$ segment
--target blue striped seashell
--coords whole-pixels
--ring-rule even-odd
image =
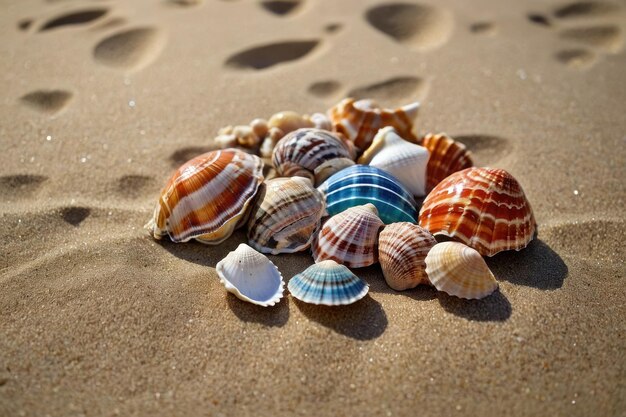
[[[345,305],[353,303],[364,297],[368,293],[369,288],[368,284],[350,271],[347,267],[332,260],[326,260],[311,266],[301,273],[294,276],[288,283],[288,288],[292,295],[299,300],[307,303],[319,305]]]
[[[375,205],[378,211],[378,215],[385,224],[389,224],[397,222],[407,222],[416,223],[417,209],[413,196],[395,177],[383,170],[372,166],[362,165],[353,165],[334,174],[317,188],[325,196],[328,215],[332,216],[354,206],[363,205],[370,203]]]

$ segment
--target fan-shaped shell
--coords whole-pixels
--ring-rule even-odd
[[[463,244],[456,242],[443,242],[435,245],[426,256],[426,272],[430,281],[438,290],[457,297],[468,299],[478,299],[483,298],[494,292],[499,286],[481,255],[475,250]]]
[[[353,158],[348,149],[341,140],[334,134],[325,130],[310,128],[305,128],[294,131],[288,134],[279,141],[274,148],[272,160],[274,166],[280,175],[285,176],[302,176],[314,180],[314,169],[326,161],[337,158]]]
[[[465,145],[449,137],[444,133],[438,134],[427,134],[422,140],[422,146],[426,148],[430,153],[430,157],[428,161],[426,175],[426,192],[429,193],[437,184],[450,175],[454,173],[473,166],[473,163],[470,154]]]
[[[398,179],[380,168],[364,165],[355,165],[344,169],[331,176],[318,188],[324,195],[326,200],[327,212],[331,215],[339,213],[350,207],[371,203],[378,209],[379,215],[385,224],[404,221],[415,222],[417,218],[417,208],[413,197],[409,191],[404,188]]]
[[[265,256],[242,242],[236,250],[231,252],[217,264],[216,269],[221,283],[225,285],[226,289],[241,299],[262,306],[273,306],[283,297],[284,287],[284,282],[281,274],[275,265]]]
[[[388,126],[394,127],[400,135],[407,140],[416,141],[417,139],[413,133],[413,124],[418,112],[419,102],[412,103],[397,109],[381,109],[371,100],[362,100],[356,101],[352,98],[346,98],[330,109],[328,113],[335,130],[343,134],[357,146],[362,151],[369,147],[373,138],[380,128]]]
[[[518,181],[504,169],[478,168],[474,167],[457,172],[449,176],[437,185],[426,198],[420,211],[419,224],[435,235],[444,235],[464,243],[486,256],[492,256],[501,251],[524,248],[532,240],[535,230],[535,219],[530,205]]]
[[[250,246],[261,252],[274,254],[285,253],[292,253],[308,248],[314,235],[320,227],[321,218],[325,211],[324,197],[314,188],[308,179],[299,177],[291,178],[276,178],[266,181],[260,188],[248,222],[248,237]]]
[[[382,169],[388,172],[397,178],[413,195],[422,196],[426,194],[425,190],[426,186],[426,169],[429,158],[429,153],[426,148],[407,141],[402,138],[393,127],[386,127],[379,130],[374,139],[371,145],[361,156],[358,161],[361,164],[368,164]]]
[[[160,239],[167,234],[173,242],[185,242],[193,238],[204,243],[217,244],[228,238],[237,226],[244,222],[246,211],[257,191],[259,185],[263,180],[263,163],[260,158],[236,149],[226,149],[206,153],[196,157],[181,166],[171,177],[162,191],[152,219],[146,226],[155,239]]]
[[[329,258],[351,268],[357,268],[372,265],[378,261],[378,250],[377,245],[379,229],[384,225],[378,215],[376,207],[370,203],[362,206],[352,207],[330,218],[322,227],[312,245],[313,256],[316,263]]]
[[[387,284],[393,289],[399,291],[414,288],[420,284],[430,285],[425,269],[425,258],[430,249],[437,243],[434,237],[426,230],[416,224],[405,222],[388,224],[379,235],[379,261]]]
[[[319,305],[345,305],[353,303],[361,299],[368,293],[369,287],[367,283],[354,274],[345,266],[339,264],[332,260],[325,260],[311,266],[304,271],[292,277],[288,284],[288,288],[292,295],[299,300],[307,303]]]

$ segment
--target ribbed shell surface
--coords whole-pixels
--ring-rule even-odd
[[[289,133],[278,142],[273,151],[272,160],[274,167],[281,176],[303,176],[314,180],[314,169],[328,160],[338,158],[352,158],[349,150],[339,138],[334,134],[324,130],[312,128],[303,128]]]
[[[465,145],[443,134],[427,134],[422,141],[422,146],[426,148],[430,153],[430,157],[428,161],[426,175],[426,193],[430,192],[437,184],[450,175],[454,173],[473,166],[473,163],[470,154]]]
[[[351,98],[343,100],[329,110],[328,114],[333,124],[334,130],[343,134],[350,140],[354,142],[355,146],[362,151],[368,148],[379,129],[388,126],[394,127],[402,137],[408,140],[414,141],[418,140],[413,133],[413,126],[419,103],[414,103],[394,110],[375,108],[365,108],[355,105],[356,100]]]
[[[388,224],[379,235],[379,260],[383,274],[388,285],[395,290],[400,291],[413,288],[420,284],[430,285],[425,269],[425,259],[430,249],[437,243],[435,239],[429,232],[418,225],[406,222]]]
[[[248,237],[250,246],[261,252],[274,254],[285,253],[291,253],[307,249],[320,226],[321,218],[325,211],[324,199],[320,192],[314,188],[309,180],[301,177],[277,178],[266,181],[260,188],[248,221]]]
[[[498,288],[498,284],[481,255],[475,250],[463,244],[456,242],[441,242],[432,248],[425,259],[427,275],[432,284],[439,290],[451,295],[467,299],[478,299],[486,297]]]
[[[448,176],[433,189],[426,198],[420,211],[419,224],[434,235],[445,235],[462,242],[478,251],[481,255],[492,256],[502,251],[514,249],[519,250],[527,246],[535,233],[535,219],[530,205],[519,183],[506,170],[487,168],[469,168]]]
[[[353,207],[328,219],[318,233],[311,246],[314,259],[316,263],[330,259],[351,268],[357,268],[372,265],[378,261],[378,236],[380,228],[384,225],[378,216],[376,207],[370,203],[365,205]]]
[[[337,264],[334,260],[326,260],[311,266],[304,271],[292,277],[288,284],[288,288],[293,297],[307,303],[319,305],[345,305],[353,303],[364,297],[368,292],[369,288],[368,284],[350,271],[346,266]]]
[[[379,168],[363,165],[355,165],[337,172],[329,178],[318,188],[325,197],[327,212],[331,215],[340,213],[348,208],[369,203],[374,204],[378,210],[379,216],[385,224],[404,221],[411,222],[416,222],[417,216],[417,208],[413,197],[397,178]]]
[[[263,179],[263,162],[259,157],[234,149],[225,149],[206,153],[194,158],[181,166],[171,177],[162,192],[150,226],[154,237],[158,239],[167,234],[173,242],[185,242],[193,238],[200,240],[205,243],[219,243],[230,236],[241,219],[245,217],[246,210]]]

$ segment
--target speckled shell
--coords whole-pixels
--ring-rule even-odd
[[[284,287],[284,282],[281,274],[277,268],[268,258],[242,242],[236,250],[231,252],[216,265],[216,271],[222,283],[228,291],[245,301],[262,306],[273,306],[283,297]]]
[[[394,176],[415,196],[424,196],[426,187],[426,169],[429,158],[429,153],[427,149],[423,147],[407,141],[402,138],[393,127],[386,127],[379,130],[374,139],[371,145],[362,155],[358,161],[361,164],[368,164],[382,169],[388,172]]]
[[[397,109],[381,109],[372,100],[357,100],[349,98],[343,100],[329,110],[328,113],[335,130],[342,133],[362,151],[369,147],[373,138],[380,128],[388,126],[394,127],[403,138],[412,141],[417,140],[413,132],[413,124],[418,112],[419,102],[412,103]]]
[[[346,266],[337,264],[334,260],[325,260],[311,266],[304,271],[292,277],[288,284],[288,288],[293,297],[301,301],[312,304],[321,305],[345,305],[354,303],[364,297],[368,292],[369,288],[368,284],[350,271]]]
[[[317,186],[321,185],[324,181],[337,172],[338,172],[347,167],[355,165],[355,163],[352,159],[348,158],[336,158],[327,161],[318,166],[314,171],[315,183],[316,187]]]
[[[426,148],[430,153],[430,157],[427,164],[426,181],[426,192],[429,193],[437,184],[450,175],[454,173],[473,166],[473,163],[470,154],[465,145],[449,137],[444,133],[438,134],[427,134],[422,140],[422,146]]]
[[[387,284],[393,289],[399,291],[414,288],[420,284],[430,285],[425,269],[425,258],[430,249],[437,243],[434,237],[426,230],[416,224],[405,222],[388,224],[379,235],[379,261]]]
[[[303,250],[309,247],[314,235],[319,229],[322,216],[325,212],[325,205],[323,197],[312,185],[308,179],[300,177],[291,178],[276,178],[267,181],[260,187],[256,201],[252,209],[248,223],[248,244],[260,252],[273,254],[286,253],[291,253]]]
[[[475,250],[463,244],[456,242],[442,242],[434,246],[425,258],[426,272],[430,281],[438,290],[459,298],[472,299],[484,298],[494,292],[499,286],[481,255]]]
[[[352,158],[351,154],[340,138],[330,132],[324,130],[311,128],[305,128],[294,131],[288,134],[277,143],[273,151],[272,160],[274,166],[280,175],[285,176],[302,176],[314,180],[314,170],[323,163],[329,160],[337,158]]]
[[[523,249],[532,240],[535,230],[535,221],[531,207],[520,185],[514,177],[503,169],[479,168],[473,167],[450,175],[436,186],[426,198],[420,211],[419,224],[435,235],[444,235],[464,243],[478,251],[481,255],[492,256],[502,251]]]
[[[381,218],[385,224],[404,221],[416,222],[417,216],[417,208],[413,197],[409,191],[404,188],[398,179],[380,168],[364,165],[355,165],[344,169],[331,176],[318,188],[325,197],[327,210],[330,215],[338,214],[350,207],[371,203],[375,205]]]
[[[353,207],[328,219],[317,235],[312,244],[313,257],[316,263],[324,260],[331,259],[350,268],[357,268],[372,265],[378,261],[378,250],[377,245],[379,229],[384,225],[378,216],[376,207],[370,203],[365,205]]]
[[[217,244],[228,238],[239,224],[244,222],[247,209],[256,193],[259,185],[263,180],[263,163],[260,158],[236,149],[226,149],[206,153],[196,157],[181,166],[171,177],[162,191],[152,219],[146,226],[155,239],[160,239],[167,235],[173,242],[185,242],[194,238],[204,243]]]

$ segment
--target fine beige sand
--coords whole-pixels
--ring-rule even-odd
[[[626,414],[626,293],[624,289],[626,174],[626,4],[606,1],[427,0],[400,4],[375,0],[230,1],[6,0],[0,8],[0,77],[0,416],[215,416],[342,415],[401,416],[511,415],[516,416],[617,416]],[[387,288],[378,266],[355,271],[372,286],[368,296],[352,306],[336,308],[305,305],[288,296],[276,307],[263,309],[236,299],[221,287],[213,266],[246,238],[241,230],[219,247],[154,242],[143,229],[162,187],[174,168],[193,156],[214,148],[212,141],[218,128],[289,109],[304,113],[323,111],[345,96],[373,97],[389,107],[420,99],[419,133],[444,131],[468,145],[478,165],[506,168],[520,181],[535,211],[539,236],[523,252],[499,254],[488,262],[499,281],[500,290],[482,301],[462,301],[425,287],[400,293]],[[271,256],[287,280],[313,262],[308,254]]]

